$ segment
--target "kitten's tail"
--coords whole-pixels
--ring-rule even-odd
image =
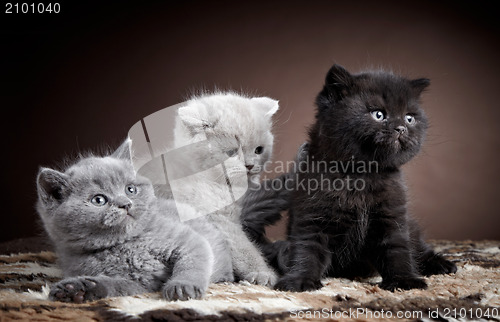
[[[295,170],[284,174],[274,179],[264,181],[260,184],[259,189],[250,190],[245,196],[242,203],[242,207],[241,220],[243,228],[249,238],[259,246],[268,262],[272,266],[280,273],[284,274],[288,269],[290,241],[281,241],[271,242],[266,236],[265,227],[275,224],[281,219],[281,213],[286,210],[290,210],[294,184],[290,185],[295,179],[299,165],[307,159],[309,147],[307,142],[299,147],[295,160],[296,164]],[[288,189],[291,186],[293,190]]]
[[[283,174],[276,178],[263,181],[256,189],[249,190],[243,199],[242,206],[241,220],[243,227],[250,238],[259,245],[265,245],[270,243],[265,234],[265,227],[277,223],[281,218],[281,212],[290,209],[293,190],[289,189],[289,184],[294,182],[297,169],[297,165],[304,161],[307,157],[309,148],[309,144],[306,142],[299,147],[295,160],[296,164],[294,171]],[[291,184],[292,189],[295,185]]]
[[[291,191],[286,191],[286,189],[276,190],[273,184],[275,180],[285,181],[289,174],[285,174],[273,180],[266,180],[255,190],[249,190],[243,199],[242,206],[241,220],[243,228],[250,239],[260,246],[271,243],[265,233],[265,227],[275,224],[282,218],[281,213],[289,208],[290,204],[290,197]]]
[[[265,257],[268,262],[280,275],[284,275],[289,269],[289,248],[290,242],[287,240],[280,240],[262,246],[262,250]]]

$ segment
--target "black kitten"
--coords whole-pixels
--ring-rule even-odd
[[[316,100],[317,107],[316,122],[309,131],[309,145],[305,148],[307,153],[296,174],[297,189],[291,193],[291,207],[289,212],[288,241],[272,244],[263,242],[263,247],[270,262],[277,266],[284,275],[276,284],[277,289],[295,291],[315,290],[321,287],[321,277],[345,277],[368,276],[378,271],[383,279],[381,287],[389,290],[400,289],[426,288],[426,283],[421,276],[456,272],[456,266],[433,251],[423,240],[418,227],[407,215],[405,185],[399,168],[417,154],[424,139],[428,120],[419,105],[420,94],[431,82],[424,78],[411,80],[385,72],[369,72],[353,75],[340,66],[334,65],[327,74],[325,85]]]

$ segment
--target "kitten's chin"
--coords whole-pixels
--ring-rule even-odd
[[[387,136],[380,138],[376,138],[375,143],[375,145],[379,147],[378,150],[386,150],[386,153],[390,154],[402,152],[410,148],[409,143],[405,138],[406,137],[395,135],[390,135],[392,136]]]
[[[128,226],[130,221],[135,221],[137,215],[129,211],[124,210],[124,211],[115,212],[107,214],[104,218],[103,217],[102,223],[104,227],[117,229],[124,228],[124,229]]]
[[[402,150],[403,146],[402,143],[399,138],[390,143],[390,148],[396,153]]]

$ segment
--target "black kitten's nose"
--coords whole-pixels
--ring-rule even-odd
[[[395,131],[399,133],[400,134],[402,134],[406,132],[407,130],[408,129],[404,126],[400,126],[402,125],[398,126],[395,129]]]
[[[254,167],[254,165],[246,165],[246,167],[248,170],[249,171],[253,169]]]

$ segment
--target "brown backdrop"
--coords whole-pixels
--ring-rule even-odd
[[[40,231],[33,205],[36,199],[35,178],[39,165],[52,166],[80,151],[109,145],[116,146],[127,134],[129,127],[146,115],[184,100],[189,93],[203,87],[241,90],[280,99],[281,108],[277,116],[275,160],[290,160],[313,120],[313,101],[322,84],[326,71],[335,61],[354,72],[367,68],[384,67],[411,77],[429,77],[433,82],[423,101],[432,124],[424,151],[406,167],[412,210],[426,228],[430,238],[466,239],[500,238],[498,204],[500,178],[498,166],[500,155],[498,80],[500,73],[498,28],[492,5],[482,1],[454,2],[415,1],[406,3],[381,1],[267,1],[236,2],[192,1],[184,3],[140,2],[133,6],[117,2],[76,2],[63,1],[61,14],[1,14],[2,111],[4,115],[3,175],[1,240],[36,235]]]

